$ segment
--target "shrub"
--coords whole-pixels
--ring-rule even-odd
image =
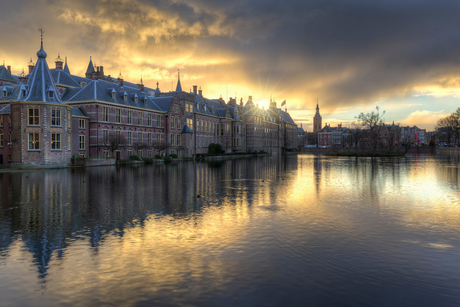
[[[156,154],[155,157],[155,159],[161,159],[161,156],[158,154]]]
[[[154,162],[155,161],[151,158],[143,158],[143,161],[147,164],[153,164]]]
[[[172,161],[171,157],[167,156],[164,158],[164,162],[166,163],[170,163]]]
[[[128,159],[135,160],[141,161],[141,158],[135,155],[132,155],[128,157],[130,158]]]
[[[221,154],[225,152],[220,144],[211,143],[208,147],[208,154]]]
[[[170,154],[169,157],[174,158],[178,158],[178,155],[176,154]]]

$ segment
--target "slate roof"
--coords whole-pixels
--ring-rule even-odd
[[[281,114],[284,121],[294,124],[295,124],[295,123],[291,117],[290,114],[281,110]]]
[[[88,118],[90,117],[84,109],[85,108],[79,107],[73,107],[72,110],[72,116],[82,117],[86,117]]]
[[[176,87],[176,92],[182,92],[182,89],[180,81],[180,77],[178,75],[178,79]]]
[[[9,81],[14,82],[15,82],[15,80],[10,73],[7,68],[3,65],[1,65],[0,68],[0,79]]]
[[[94,72],[95,72],[95,70],[92,62],[92,58],[90,56],[90,59],[86,73],[87,74],[89,73],[90,74]]]
[[[193,133],[193,131],[189,128],[187,124],[186,123],[182,129],[181,133]]]
[[[7,105],[1,109],[0,110],[0,114],[10,114],[11,112],[11,105],[9,104]]]
[[[22,100],[29,102],[44,102],[60,104],[64,104],[61,99],[59,91],[56,88],[46,60],[47,55],[42,45],[40,49],[37,53],[38,59],[34,69],[30,75],[27,86],[28,86],[27,96]],[[49,92],[53,92],[54,93],[52,97],[50,97]]]
[[[157,97],[151,97],[150,95],[150,99],[155,102],[155,103],[162,111],[167,112],[169,109],[174,97],[173,96]]]
[[[68,88],[63,96],[66,102],[70,103],[82,101],[95,101],[95,100],[118,104],[127,107],[138,107],[158,111],[164,111],[155,102],[144,93],[138,89],[135,89],[127,87],[122,87],[117,84],[115,84],[102,80],[88,80],[89,82],[85,87],[81,88],[77,91]],[[112,92],[115,92],[115,98],[112,97]],[[124,100],[125,92],[127,97],[126,101]],[[138,99],[137,104],[135,100],[136,95]],[[71,91],[74,95],[70,95]]]
[[[65,59],[65,65],[63,71],[70,75],[70,71],[67,63],[67,56]]]
[[[58,84],[70,87],[81,87],[79,83],[73,79],[71,75],[68,73],[62,70],[50,69],[50,72],[53,78],[55,83]]]

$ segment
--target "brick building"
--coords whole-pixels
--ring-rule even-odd
[[[283,147],[297,148],[297,127],[287,111],[276,108],[276,102],[272,101],[267,111],[254,103],[251,96],[244,105],[242,98],[238,104],[235,97],[226,102],[222,99],[209,99],[204,97],[202,90],[194,86],[191,92],[183,92],[179,75],[175,92],[161,92],[158,83],[156,89],[145,87],[141,79],[139,84],[126,82],[120,74],[117,79],[105,75],[103,66],[94,67],[91,57],[84,77],[72,75],[65,58],[65,64],[58,54],[54,69],[48,69],[43,43],[37,55],[37,62],[29,61],[29,75],[13,76],[10,69],[0,65],[0,78],[2,93],[0,100],[0,164],[11,164],[17,166],[32,164],[38,167],[66,166],[74,154],[87,157],[114,157],[125,160],[131,155],[150,158],[158,154],[175,154],[188,157],[207,152],[209,144],[218,143],[228,152],[269,152],[275,154],[281,153]],[[123,143],[115,149],[111,144],[114,138],[124,139]]]

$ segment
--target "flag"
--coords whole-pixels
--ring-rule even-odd
[[[284,100],[281,104],[281,106],[285,105],[286,104],[286,100]]]

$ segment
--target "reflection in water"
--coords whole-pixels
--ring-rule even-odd
[[[2,186],[0,197],[0,295],[6,304],[24,305],[49,304],[55,305],[140,304],[177,305],[302,305],[306,299],[313,305],[333,304],[350,305],[424,305],[454,305],[459,302],[460,266],[456,260],[460,249],[460,203],[458,197],[458,162],[445,157],[417,155],[391,159],[347,158],[300,155],[204,163],[190,163],[133,167],[109,167],[43,171],[0,174]]]

